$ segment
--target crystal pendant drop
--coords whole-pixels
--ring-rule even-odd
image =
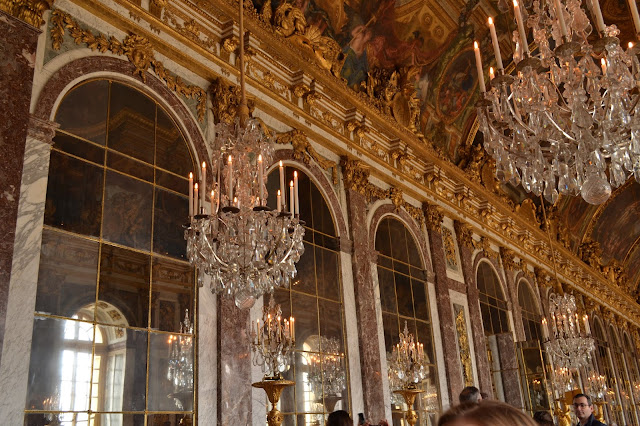
[[[581,195],[586,202],[596,205],[601,204],[609,198],[611,194],[611,187],[607,180],[596,174],[593,174],[585,180],[582,186]]]

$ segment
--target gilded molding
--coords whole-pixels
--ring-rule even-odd
[[[212,111],[214,118],[214,123],[225,123],[230,124],[235,120],[240,104],[240,88],[221,78],[215,78],[212,82],[208,89],[212,102]],[[247,102],[250,116],[253,112],[255,107],[255,103],[252,99],[248,99]]]
[[[294,129],[288,132],[279,134],[275,137],[278,144],[291,144],[293,148],[293,157],[297,160],[307,165],[309,165],[312,159],[323,169],[328,171],[331,170],[333,184],[338,185],[338,175],[337,170],[338,164],[323,157],[313,148],[306,135],[302,130]]]
[[[194,99],[198,101],[197,105],[198,119],[203,122],[205,116],[206,108],[206,93],[201,87],[185,84],[180,78],[169,73],[161,62],[155,59],[153,46],[147,38],[136,34],[130,34],[122,42],[112,36],[108,38],[102,34],[95,35],[90,31],[81,28],[71,15],[60,10],[54,10],[51,17],[52,25],[51,32],[52,46],[54,50],[59,50],[62,44],[65,31],[72,37],[77,45],[85,44],[89,49],[103,53],[108,51],[118,55],[125,55],[136,68],[134,74],[138,74],[144,83],[146,80],[146,72],[152,69],[159,78],[164,81],[169,89],[189,99]]]
[[[441,208],[435,205],[430,204],[427,202],[423,202],[422,209],[424,214],[426,227],[433,231],[441,232],[441,224],[444,217],[443,212]]]
[[[341,158],[341,162],[340,165],[342,169],[342,173],[345,187],[347,189],[353,190],[361,194],[366,196],[368,187],[370,184],[368,180],[370,173],[370,168],[361,161],[352,159],[346,156]]]
[[[498,252],[494,251],[491,247],[491,239],[485,236],[481,236],[480,241],[474,241],[475,248],[482,250],[485,256],[492,259],[496,259],[498,256]]]
[[[41,28],[45,23],[43,16],[46,11],[51,9],[55,0],[0,0],[0,9],[10,15],[36,28]]]
[[[601,264],[602,251],[598,242],[591,239],[592,238],[587,238],[579,245],[578,252],[582,261],[594,268],[598,269]]]
[[[447,265],[450,266],[450,269],[459,270],[459,268],[456,250],[456,245],[453,236],[453,234],[449,228],[445,226],[441,226],[443,245]]]
[[[462,370],[465,386],[472,386],[474,383],[473,379],[472,364],[469,341],[467,331],[464,310],[462,307],[456,315],[455,320],[456,331],[458,339],[458,346],[460,353],[460,358],[462,365]]]
[[[464,222],[458,220],[454,220],[454,228],[459,244],[472,250],[474,249],[473,231],[470,225]]]
[[[518,270],[520,265],[515,262],[516,253],[510,249],[500,246],[500,256],[502,260],[503,266],[506,270]]]

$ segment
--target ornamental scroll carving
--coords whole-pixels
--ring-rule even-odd
[[[454,304],[454,310],[456,313],[455,318],[455,322],[458,345],[462,367],[462,370],[465,386],[473,386],[473,375],[470,348],[466,325],[466,321],[464,311],[464,307],[456,304]]]
[[[466,223],[456,220],[454,222],[454,229],[458,239],[459,244],[470,249],[474,249],[473,232],[471,227]]]
[[[454,239],[453,234],[449,228],[445,226],[441,227],[442,234],[443,246],[445,254],[445,260],[447,268],[455,271],[459,271],[458,259],[457,258],[456,244]]]
[[[306,135],[300,130],[294,129],[288,132],[279,134],[276,137],[276,142],[280,144],[291,144],[293,148],[293,157],[297,160],[309,165],[312,159],[322,168],[327,171],[331,170],[333,184],[336,185],[338,184],[337,164],[329,160],[318,154],[309,141]]]
[[[423,211],[427,228],[437,231],[441,231],[441,225],[444,215],[440,207],[424,202],[423,205]]]
[[[209,91],[212,101],[212,111],[214,118],[214,123],[224,123],[231,124],[235,119],[239,109],[240,103],[240,88],[220,78],[215,78],[209,87]],[[255,103],[252,99],[248,99],[247,104],[250,116],[253,112],[255,107]]]
[[[504,247],[500,247],[500,255],[502,260],[503,266],[506,270],[517,270],[519,265],[515,262],[515,253],[509,249]]]
[[[42,27],[45,23],[42,15],[53,6],[54,0],[0,0],[0,10],[1,10],[37,28]]]
[[[65,31],[72,37],[77,45],[85,44],[91,50],[103,53],[108,51],[117,55],[125,55],[135,68],[134,74],[138,74],[144,83],[146,80],[146,72],[151,69],[165,84],[172,91],[189,99],[197,99],[197,111],[200,122],[204,120],[206,109],[206,92],[200,87],[186,84],[182,79],[169,73],[161,62],[155,59],[153,45],[146,37],[135,34],[131,34],[121,41],[112,36],[108,38],[103,34],[94,35],[91,31],[81,28],[71,15],[59,10],[54,10],[51,19],[52,25],[51,32],[52,46],[54,50],[59,50],[62,44]]]

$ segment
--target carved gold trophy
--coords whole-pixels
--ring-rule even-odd
[[[276,305],[272,295],[268,305],[263,308],[263,314],[262,323],[259,319],[252,323],[250,333],[254,364],[261,366],[266,373],[262,381],[253,383],[253,387],[264,389],[272,406],[271,410],[267,414],[267,421],[269,426],[280,426],[283,421],[283,416],[276,406],[284,389],[296,383],[283,378],[281,374],[289,368],[291,354],[295,346],[295,325],[294,318],[283,319],[280,305]]]
[[[404,331],[399,334],[400,341],[397,345],[393,347],[392,354],[388,357],[390,383],[392,387],[398,387],[393,392],[402,396],[407,406],[407,410],[405,414],[406,421],[410,426],[414,426],[418,420],[418,414],[413,408],[416,396],[425,391],[417,387],[427,376],[425,364],[428,363],[424,353],[423,344],[419,343],[408,330],[407,322],[405,321]]]

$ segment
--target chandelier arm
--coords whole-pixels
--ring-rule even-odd
[[[515,107],[515,99],[514,101],[514,105],[512,105],[507,99],[507,104],[512,114],[512,117],[527,131],[531,133],[535,134],[534,130],[532,129],[520,119],[520,114],[515,111],[514,108],[518,109],[516,105]],[[513,97],[513,93],[508,96],[508,99]]]
[[[577,142],[577,140],[562,129],[552,117],[547,110],[544,111],[545,115],[548,119],[550,123],[554,125],[564,136],[574,142]]]

